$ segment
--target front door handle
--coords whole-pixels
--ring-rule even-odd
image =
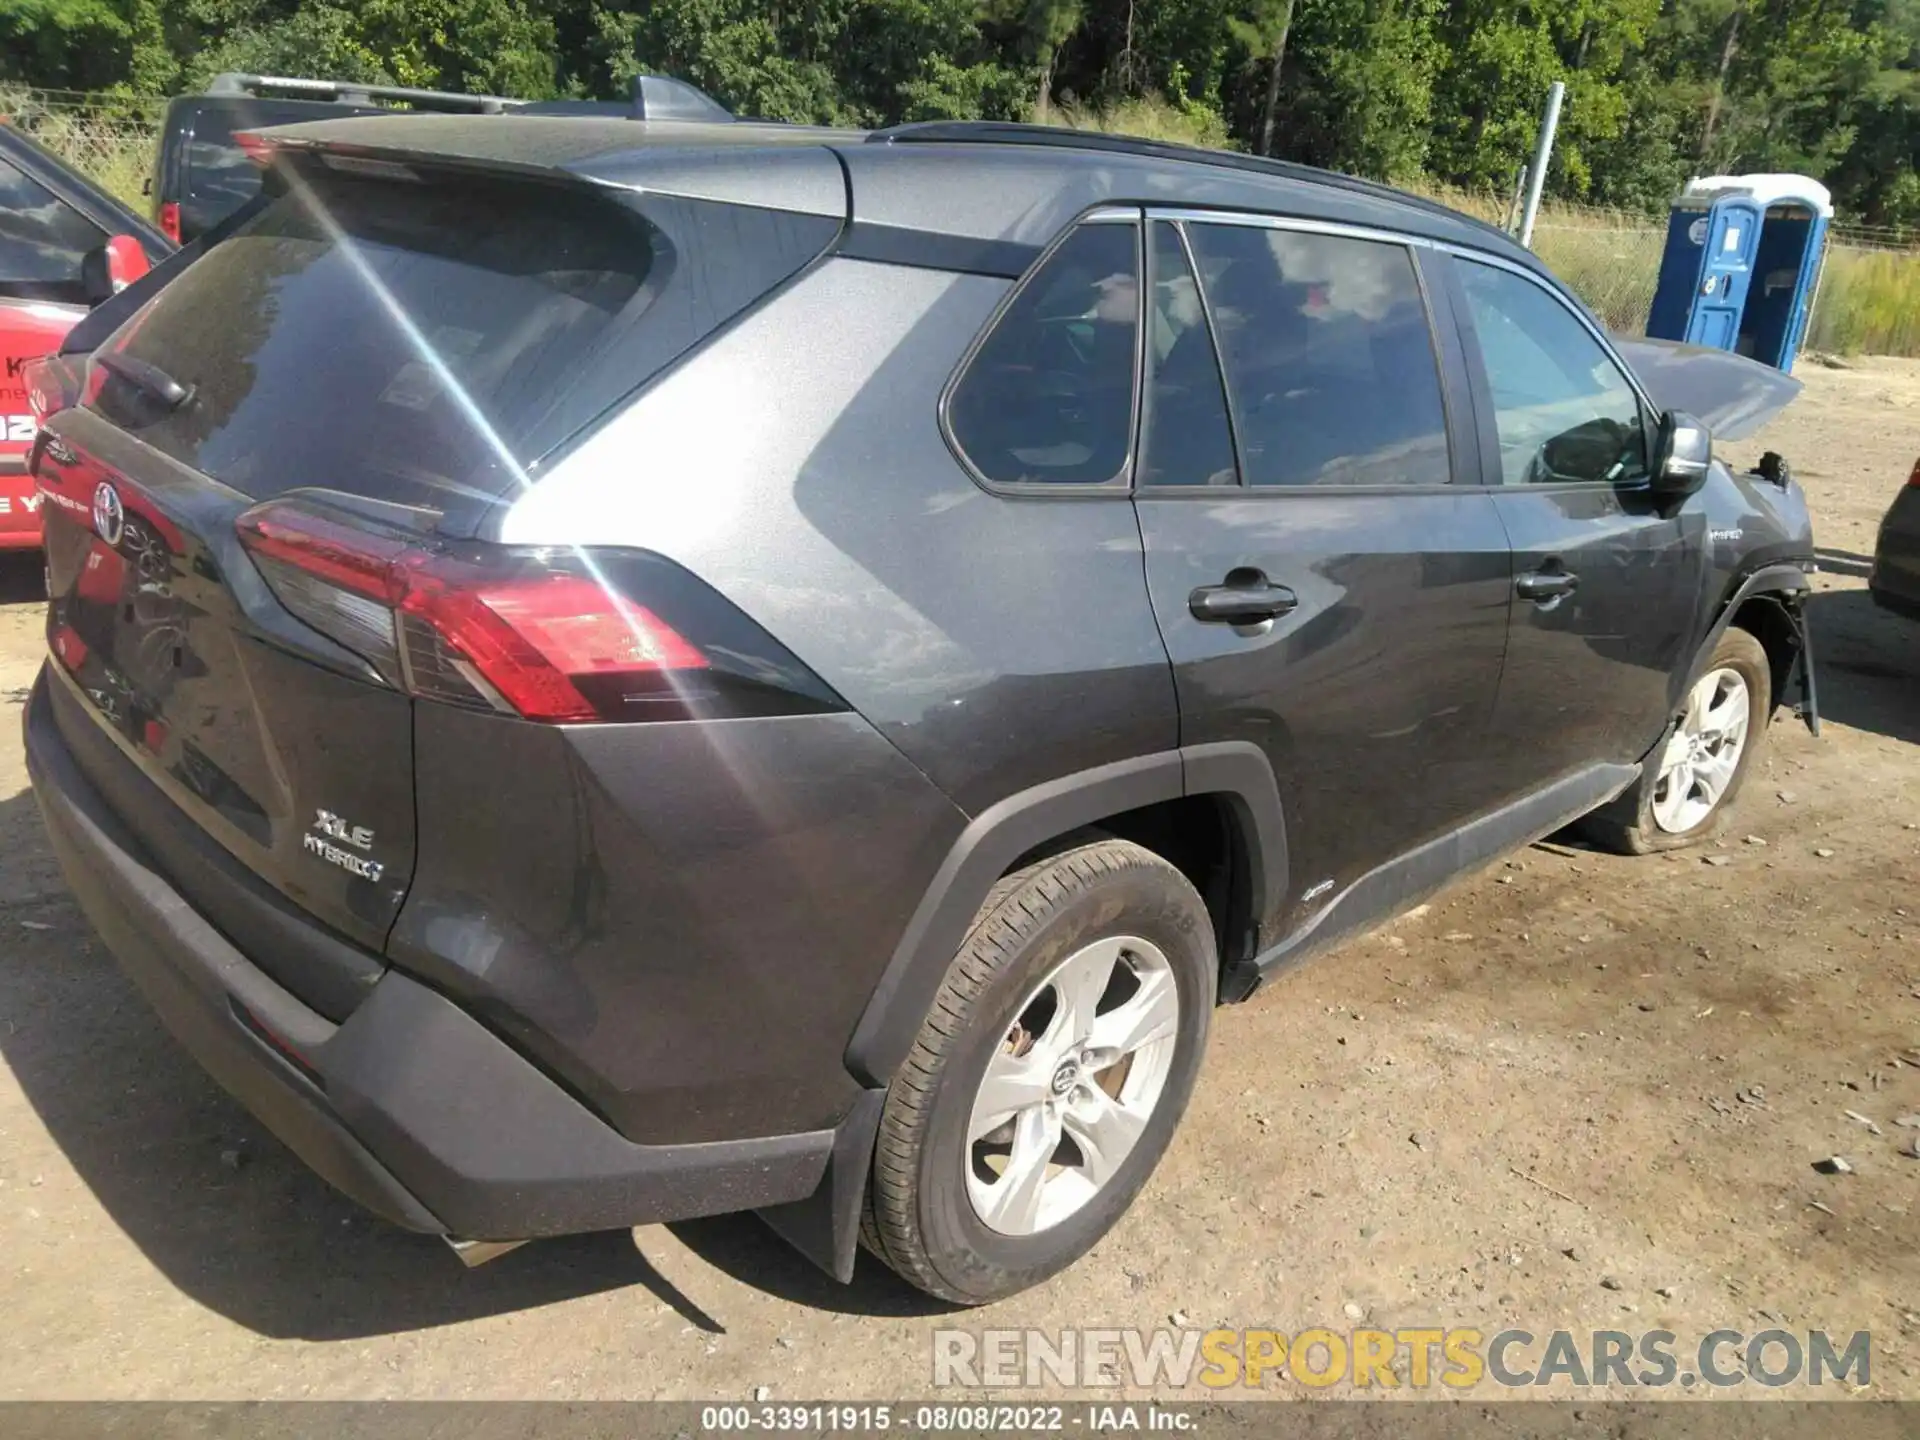
[[[1189,609],[1194,618],[1203,622],[1242,625],[1261,623],[1289,613],[1298,606],[1298,598],[1290,588],[1272,583],[1257,571],[1245,576],[1236,571],[1225,584],[1195,588],[1189,596]]]
[[[1520,574],[1515,581],[1515,591],[1521,598],[1538,603],[1549,602],[1571,593],[1578,588],[1578,576],[1566,571],[1537,571]]]

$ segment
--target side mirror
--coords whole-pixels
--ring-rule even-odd
[[[83,258],[82,281],[89,303],[96,304],[109,298],[146,274],[150,267],[144,248],[131,235],[115,235]]]
[[[1686,412],[1670,411],[1661,417],[1651,488],[1655,494],[1668,499],[1683,499],[1699,491],[1706,481],[1712,457],[1711,432],[1704,422]]]

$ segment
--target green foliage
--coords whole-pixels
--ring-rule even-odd
[[[0,79],[40,84],[54,83],[75,88],[99,88],[112,83],[111,62],[101,63],[107,56],[117,57],[127,50],[132,29],[118,7],[107,0],[0,0]]]
[[[1321,0],[1300,5],[1288,47],[1296,81],[1286,90],[1277,153],[1325,166],[1391,180],[1415,179],[1428,171],[1436,86],[1445,58],[1437,30],[1439,0]]]
[[[1547,86],[1563,80],[1569,89],[1548,195],[1657,212],[1689,175],[1724,170],[1799,169],[1827,181],[1846,217],[1878,225],[1920,225],[1920,0],[639,0],[0,0],[0,83],[145,96],[198,86],[222,69],[314,75],[527,96],[619,94],[642,69],[674,74],[702,86],[738,112],[785,120],[866,126],[949,117],[1065,119],[1256,149],[1270,127],[1277,155],[1401,182],[1424,179],[1505,197],[1528,159]]]

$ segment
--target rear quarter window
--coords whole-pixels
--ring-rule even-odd
[[[107,343],[193,389],[190,399],[168,414],[110,381],[95,404],[161,451],[255,498],[310,485],[447,509],[459,497],[499,498],[538,473],[540,458],[818,254],[838,231],[833,219],[662,197],[638,200],[553,186],[449,176],[412,180],[309,173],[161,292]]]
[[[998,485],[1101,485],[1124,478],[1132,434],[1139,297],[1139,230],[1133,223],[1082,223],[1024,280],[955,383],[946,407],[952,441],[982,477]]]

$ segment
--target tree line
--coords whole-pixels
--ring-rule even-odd
[[[1564,79],[1569,91],[1548,191],[1561,198],[1640,209],[1659,209],[1688,175],[1736,170],[1797,170],[1825,180],[1848,218],[1872,224],[1920,225],[1920,0],[659,0],[625,8],[595,0],[0,0],[0,79],[71,90],[164,94],[194,87],[222,70],[305,75],[537,98],[619,95],[639,70],[687,78],[743,115],[864,126],[937,118],[1089,119],[1142,103],[1172,133],[1380,178],[1507,191],[1525,162],[1548,84]]]

